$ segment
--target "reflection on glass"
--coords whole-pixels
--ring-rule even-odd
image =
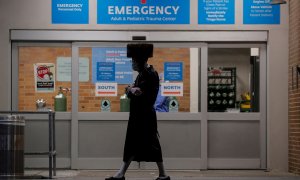
[[[19,47],[18,82],[18,110],[23,111],[34,111],[36,110],[41,111],[50,109],[55,110],[55,105],[58,105],[63,108],[59,108],[60,111],[71,111],[72,103],[71,95],[71,91],[63,91],[64,97],[63,105],[58,101],[62,99],[59,99],[54,98],[59,94],[60,86],[63,90],[67,89],[71,89],[71,79],[67,79],[64,77],[71,77],[71,66],[67,67],[69,74],[65,71],[60,71],[60,69],[63,65],[59,63],[61,59],[67,59],[69,66],[71,63],[71,47]]]
[[[208,107],[208,111],[213,112],[223,112],[230,108],[235,108],[234,103],[236,100],[236,96],[235,98],[234,93],[236,85],[236,68],[234,67],[209,67],[208,70],[208,93],[209,95],[208,100],[209,102]],[[227,95],[231,93],[231,96]],[[231,103],[228,102],[230,101]]]
[[[131,70],[131,64],[130,67],[130,71],[122,69],[119,72],[117,67],[123,64],[119,57],[120,53],[116,52],[113,47],[99,47],[95,48],[87,47],[81,47],[79,50],[79,57],[84,57],[89,60],[89,81],[84,82],[82,81],[79,82],[78,106],[79,112],[128,112],[128,110],[130,99],[124,96],[124,91],[127,86],[133,82],[137,74]],[[153,65],[155,69],[161,77],[161,83],[183,83],[183,96],[168,96],[168,98],[162,98],[159,100],[166,99],[169,101],[164,107],[164,112],[190,112],[190,48],[159,48],[154,46],[154,50],[153,57],[148,60],[148,64]],[[163,80],[165,71],[164,67],[166,63],[173,63],[182,66],[182,80],[177,81]],[[95,90],[98,83],[117,83],[116,90],[116,96],[101,96],[97,95]],[[133,74],[129,82],[123,83],[118,82],[117,78],[123,77],[125,74],[129,74]],[[110,55],[100,63],[95,62],[95,56],[100,62],[99,58],[103,58],[103,52],[105,52],[105,56]],[[96,76],[100,74],[101,78],[95,81],[93,76]],[[111,64],[105,63],[107,61],[115,64],[114,70]],[[126,49],[125,47],[116,47],[119,49],[121,48]],[[98,73],[100,68],[102,74]],[[121,54],[126,56],[126,52]]]
[[[252,54],[250,48],[210,48],[208,51],[208,112],[259,112],[259,49],[252,50]]]

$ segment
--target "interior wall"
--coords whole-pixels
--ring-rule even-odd
[[[237,101],[240,101],[241,99],[240,95],[246,92],[250,92],[250,81],[249,83],[250,77],[250,48],[230,48],[232,49],[224,48],[209,48],[208,51],[208,66],[217,67],[215,68],[222,67],[236,67],[237,72],[236,70],[237,75],[236,84],[237,85],[236,94]]]
[[[96,22],[96,0],[90,0],[90,24],[86,25],[67,25],[51,24],[51,0],[28,0],[24,1],[16,0],[0,0],[0,73],[1,71],[0,82],[4,85],[0,91],[0,110],[6,110],[11,108],[11,43],[9,38],[11,29],[52,29],[57,30],[62,29],[66,30],[70,29],[75,30],[124,30],[128,31],[141,30],[145,30],[149,31],[154,30],[184,30],[182,31],[193,30],[197,31],[204,30],[224,31],[249,30],[266,30],[269,32],[268,45],[268,95],[267,99],[268,113],[268,167],[272,169],[287,171],[288,167],[288,161],[287,157],[288,151],[288,124],[287,120],[288,114],[288,92],[287,88],[288,76],[287,72],[288,66],[288,29],[289,25],[288,8],[288,4],[281,6],[281,25],[243,25],[242,20],[243,14],[242,1],[239,0],[235,1],[236,5],[236,23],[233,25],[197,25],[197,0],[191,0],[191,25],[98,25]]]

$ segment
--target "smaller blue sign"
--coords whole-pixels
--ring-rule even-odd
[[[100,48],[92,48],[92,75],[93,73],[92,79],[95,84],[98,80],[97,79],[98,67],[97,63],[99,62],[114,63],[115,67],[114,78],[115,76],[115,81],[119,84],[132,84],[133,80],[133,74],[132,67],[131,58],[127,58],[127,49],[122,47],[110,47],[104,48],[106,47]]]
[[[270,0],[259,0],[261,1],[255,0],[244,0],[243,15],[243,23],[246,24],[280,24],[280,5],[271,5],[269,4]]]
[[[183,79],[183,63],[181,62],[165,62],[164,65],[164,80],[167,81],[182,81]]]
[[[97,62],[97,81],[100,82],[114,82],[115,80],[115,63],[103,62]]]
[[[100,24],[190,24],[190,0],[97,0],[97,23]]]
[[[199,0],[198,3],[198,23],[201,24],[234,24],[235,22],[235,0],[220,0],[216,1],[210,0]]]
[[[52,0],[52,24],[88,24],[89,22],[89,1],[87,0]]]

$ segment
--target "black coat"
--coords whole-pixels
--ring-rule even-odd
[[[130,99],[130,111],[125,143],[123,161],[127,162],[130,158],[134,157],[133,161],[162,162],[162,157],[161,148],[158,137],[156,112],[154,108],[154,104],[156,99],[159,88],[159,77],[157,73],[151,65],[150,67],[146,68],[141,72],[140,72],[135,81],[134,86],[140,88],[143,93],[139,96],[135,96],[130,92],[127,94]]]

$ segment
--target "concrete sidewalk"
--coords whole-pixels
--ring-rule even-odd
[[[274,172],[268,172],[256,170],[218,170],[198,171],[168,171],[168,175],[170,176],[172,180],[300,180],[300,176],[294,174],[288,173],[278,172],[272,171]],[[70,170],[57,170],[57,176],[54,176],[54,179],[61,180],[72,180],[70,179],[79,180],[103,180],[107,177],[112,176],[116,171],[79,170],[80,171]],[[129,170],[126,175],[126,180],[154,180],[158,177],[157,171],[147,170],[140,170],[142,171],[134,170]],[[28,170],[24,172],[26,175],[30,175],[48,177],[48,170]]]

